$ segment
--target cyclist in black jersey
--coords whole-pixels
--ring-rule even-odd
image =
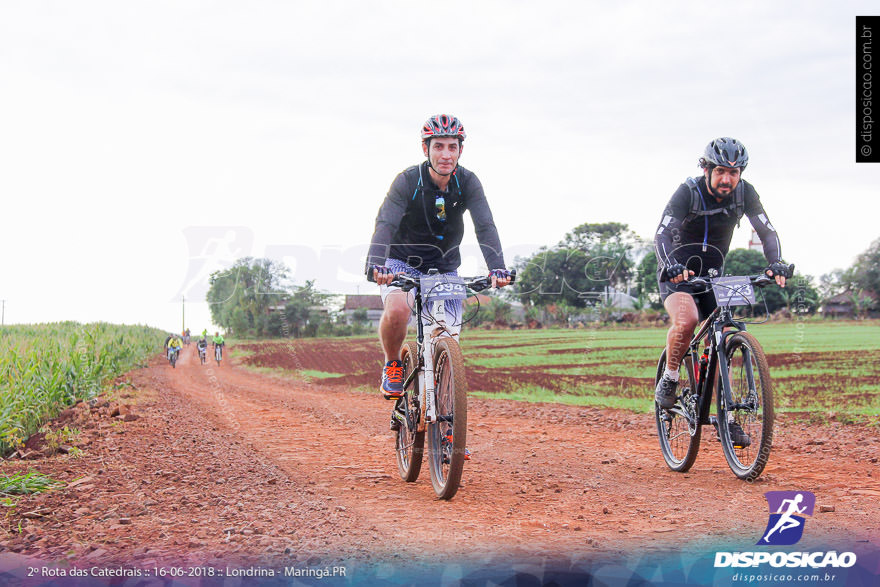
[[[458,165],[466,133],[459,120],[454,116],[442,114],[430,117],[421,128],[422,148],[427,161],[406,169],[397,176],[379,210],[366,262],[366,275],[380,285],[384,308],[379,329],[385,360],[380,390],[386,399],[397,399],[403,394],[403,374],[399,355],[413,307],[401,289],[388,286],[395,274],[406,273],[417,276],[435,268],[441,273],[455,273],[461,262],[459,248],[464,232],[464,212],[469,211],[484,258],[493,275],[493,286],[500,287],[510,284],[510,276],[506,269],[497,230],[480,181],[474,173]]]
[[[740,177],[748,162],[748,154],[742,143],[728,136],[711,141],[699,163],[704,175],[697,181],[690,179],[679,187],[666,206],[654,240],[658,266],[659,292],[672,322],[667,337],[667,362],[666,369],[655,390],[655,399],[662,408],[674,407],[680,364],[696,326],[712,312],[716,305],[713,291],[696,293],[687,281],[690,276],[711,277],[723,275],[724,259],[728,251],[733,232],[742,215],[746,215],[762,241],[764,253],[769,265],[765,271],[768,276],[774,277],[779,286],[784,287],[786,278],[791,276],[788,266],[782,261],[780,241],[753,186]]]

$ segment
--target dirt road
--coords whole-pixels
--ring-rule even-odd
[[[806,425],[781,416],[771,459],[764,475],[752,485],[736,479],[727,467],[713,432],[704,434],[702,450],[692,471],[683,475],[667,470],[660,455],[651,415],[580,407],[471,399],[468,444],[474,458],[466,464],[461,491],[451,502],[435,501],[425,464],[420,481],[406,485],[397,475],[388,420],[390,405],[376,395],[251,373],[233,364],[199,365],[193,346],[186,348],[176,370],[157,357],[152,366],[131,373],[109,401],[68,410],[60,421],[83,431],[74,443],[84,451],[81,457],[41,456],[39,439],[29,442],[30,459],[3,462],[4,473],[33,468],[69,484],[55,492],[23,498],[6,516],[0,550],[55,561],[67,559],[76,564],[121,562],[144,565],[196,562],[200,564],[328,564],[332,561],[393,561],[414,559],[473,560],[565,556],[576,559],[616,553],[721,544],[744,550],[755,544],[768,521],[764,492],[772,490],[814,491],[818,504],[800,546],[876,540],[880,534],[880,468],[880,430],[843,424]]]

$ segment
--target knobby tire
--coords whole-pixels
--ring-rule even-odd
[[[437,417],[435,421],[428,424],[431,480],[438,499],[449,500],[458,492],[465,459],[467,426],[467,404],[466,385],[463,355],[457,341],[451,338],[442,338],[435,344],[434,361]]]
[[[772,384],[768,363],[762,347],[755,337],[745,331],[730,336],[726,345],[726,357],[720,357],[728,363],[732,396],[735,403],[747,404],[751,407],[735,410],[728,410],[722,391],[721,369],[718,376],[717,408],[719,435],[725,457],[731,469],[738,478],[748,481],[756,479],[763,471],[769,458],[772,445],[774,421],[775,417]],[[731,418],[739,424],[752,441],[747,447],[734,447],[729,427]]]
[[[672,411],[664,410],[655,400],[655,420],[662,454],[666,463],[671,470],[678,472],[687,472],[694,463],[698,454],[701,436],[701,426],[698,418],[689,426],[689,421],[675,410],[683,409],[683,404],[692,401],[692,405],[698,407],[699,402],[695,396],[697,387],[692,360],[692,353],[688,350],[679,368],[679,384],[677,393],[680,397]],[[659,359],[655,381],[655,387],[664,373],[666,362],[666,351],[664,350]]]
[[[416,431],[420,420],[419,411],[419,379],[417,375],[405,390],[405,396],[395,404],[395,410],[402,405],[407,405],[408,417],[404,417],[396,434],[395,442],[396,460],[400,477],[407,482],[415,482],[419,476],[423,458],[425,433]],[[419,358],[417,344],[413,342],[407,342],[401,352],[401,361],[404,368],[404,382],[418,365]]]

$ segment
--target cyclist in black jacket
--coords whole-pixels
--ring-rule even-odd
[[[396,274],[422,275],[435,268],[441,273],[455,273],[461,262],[459,247],[464,233],[464,212],[469,210],[484,258],[493,275],[493,286],[501,287],[510,283],[510,276],[506,270],[496,227],[480,181],[474,173],[458,165],[466,133],[459,120],[453,115],[434,115],[426,121],[421,132],[423,152],[427,160],[400,173],[394,181],[378,213],[365,268],[366,274],[380,285],[384,308],[379,330],[386,361],[380,389],[386,399],[398,399],[403,393],[403,374],[400,359],[400,350],[405,338],[412,305],[401,289],[388,286]],[[461,306],[447,301],[447,309],[453,315],[454,327],[460,327]]]
[[[748,154],[742,143],[728,136],[711,141],[699,163],[704,175],[697,181],[690,179],[679,187],[666,206],[654,240],[658,266],[659,292],[672,322],[667,337],[667,362],[666,369],[655,390],[655,399],[662,408],[670,409],[674,406],[681,362],[697,324],[711,313],[716,305],[713,291],[696,293],[687,281],[690,276],[711,277],[723,275],[724,259],[728,251],[733,232],[742,215],[746,215],[762,241],[765,256],[769,264],[765,271],[783,288],[790,274],[788,266],[782,261],[779,238],[767,215],[753,186],[740,177],[748,162]]]

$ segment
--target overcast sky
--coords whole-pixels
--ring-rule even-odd
[[[619,221],[650,238],[670,195],[685,178],[700,173],[695,163],[709,139],[727,135],[743,140],[751,156],[745,178],[755,185],[782,241],[784,257],[813,276],[847,265],[877,237],[879,164],[855,164],[855,15],[877,13],[877,2],[545,2],[319,2],[0,2],[0,188],[3,222],[0,231],[0,298],[6,299],[5,323],[66,320],[146,323],[167,329],[181,328],[181,296],[186,295],[187,325],[198,331],[207,326],[206,275],[246,255],[284,260],[298,284],[315,277],[322,289],[350,293],[375,291],[362,277],[363,260],[378,208],[397,172],[421,160],[419,129],[428,115],[447,111],[460,117],[469,133],[460,163],[478,174],[489,198],[508,261],[559,241],[570,228],[585,222]],[[476,272],[482,266],[469,228],[464,272]],[[732,245],[745,246],[749,235],[745,219]]]

